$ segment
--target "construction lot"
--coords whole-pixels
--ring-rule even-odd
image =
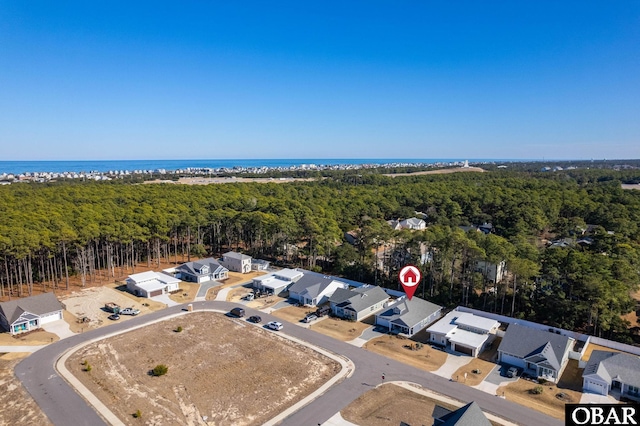
[[[118,305],[122,308],[131,307],[139,309],[141,314],[165,308],[164,304],[144,298],[140,298],[123,291],[114,289],[115,286],[105,286],[103,287],[92,287],[79,291],[73,293],[65,297],[60,300],[68,311],[74,316],[79,319],[86,317],[90,320],[82,325],[88,328],[94,328],[109,324],[111,322],[107,317],[112,314],[103,309],[106,303],[114,303]],[[126,320],[132,317],[124,315],[120,315],[120,321]]]
[[[67,367],[77,378],[126,424],[258,425],[267,421],[312,392],[340,371],[338,363],[308,348],[285,339],[277,334],[239,319],[232,319],[218,313],[198,312],[172,318],[83,347],[68,359]],[[154,378],[149,373],[158,363],[168,366],[168,374]],[[140,410],[141,418],[137,419],[132,415]],[[92,367],[87,371],[86,362]]]
[[[365,344],[364,348],[371,351],[426,371],[434,371],[443,366],[447,359],[447,353],[443,351],[432,348],[428,343],[426,332],[417,333],[411,340],[398,335],[384,335],[380,337],[372,339]],[[415,345],[418,343],[423,344],[422,347]]]

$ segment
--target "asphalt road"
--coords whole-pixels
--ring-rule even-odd
[[[464,402],[476,401],[483,410],[522,425],[562,425],[562,421],[503,399],[415,368],[287,322],[267,314],[245,307],[246,315],[260,315],[264,322],[279,320],[285,326],[282,332],[351,359],[356,367],[353,375],[335,385],[328,391],[284,420],[281,424],[294,426],[321,424],[366,392],[382,382],[383,372],[386,380],[415,382],[428,389]],[[158,311],[67,338],[54,343],[34,353],[18,364],[15,369],[16,375],[54,425],[101,425],[106,423],[66,381],[57,374],[54,364],[65,351],[88,340],[102,337],[159,319],[182,311],[186,304]],[[237,304],[217,301],[193,302],[194,311],[206,309],[229,310]]]

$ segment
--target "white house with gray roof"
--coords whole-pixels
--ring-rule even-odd
[[[252,268],[252,257],[240,253],[234,252],[228,252],[223,254],[220,264],[226,268],[230,271],[241,273],[247,273],[251,272]]]
[[[127,290],[138,296],[147,298],[173,292],[179,290],[179,279],[164,273],[159,273],[152,271],[145,272],[129,275],[126,280]]]
[[[334,315],[341,318],[357,321],[359,321],[383,309],[389,298],[388,294],[381,288],[377,286],[365,286],[353,289],[348,289],[338,288],[329,299],[331,309]]]
[[[631,354],[601,351],[597,350],[592,352],[588,362],[583,372],[583,392],[590,392],[602,395],[608,395],[609,393],[617,391],[623,396],[640,402],[640,357]]]
[[[38,295],[9,301],[0,303],[0,325],[12,335],[27,332],[41,327],[42,325],[63,319],[63,307],[53,293],[45,293]]]
[[[442,307],[422,299],[414,297],[410,300],[405,296],[399,298],[392,304],[376,315],[376,325],[388,329],[388,332],[402,334],[412,336],[439,318],[441,314]]]
[[[476,357],[493,342],[496,332],[500,325],[499,321],[455,310],[450,312],[426,330],[430,333],[430,342],[438,345],[449,346],[452,350]]]
[[[253,279],[252,284],[253,288],[260,291],[268,294],[277,295],[285,291],[295,282],[303,276],[303,272],[295,269],[284,269],[265,275],[259,276]]]
[[[183,264],[175,268],[176,277],[184,281],[199,283],[215,280],[220,281],[228,278],[228,269],[223,266],[214,258],[209,258]]]
[[[349,288],[347,284],[333,277],[324,275],[309,271],[303,271],[303,276],[298,279],[289,289],[289,298],[295,300],[304,305],[314,306],[319,305],[327,301],[333,294],[336,290],[340,288],[344,289]]]
[[[548,331],[540,330],[513,323],[509,325],[498,349],[499,362],[521,368],[525,373],[535,377],[541,377],[555,382],[559,379],[567,364],[570,350],[575,343],[575,339]]]

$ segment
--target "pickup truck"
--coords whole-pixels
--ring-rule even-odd
[[[140,310],[133,308],[124,308],[126,309],[122,309],[120,312],[121,315],[129,315],[134,316],[139,314],[140,312]]]

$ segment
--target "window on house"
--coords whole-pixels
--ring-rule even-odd
[[[628,393],[637,395],[640,391],[640,389],[638,387],[629,385],[628,388]]]

